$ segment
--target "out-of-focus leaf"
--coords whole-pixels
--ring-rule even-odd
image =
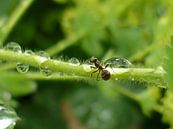
[[[1,0],[0,3],[0,41],[1,41],[1,37],[3,37],[2,33],[3,34],[4,33],[1,31],[5,31],[6,30],[2,30],[2,27],[7,23],[5,22],[9,19],[8,18],[13,11],[13,10],[15,7],[19,2],[19,0]],[[0,42],[0,46],[2,43],[2,42]]]
[[[7,103],[11,100],[11,94],[3,89],[4,88],[0,87],[0,104]]]
[[[164,57],[165,51],[164,47],[161,47],[151,53],[148,57],[147,57],[145,62],[146,66],[153,67],[155,67],[162,66],[164,62]]]
[[[69,0],[52,0],[54,1],[58,3],[59,3],[63,4],[67,2]]]
[[[173,59],[172,61],[173,55],[173,35],[171,38],[171,44],[168,46],[166,46],[166,53],[165,57],[166,55],[165,59],[166,57],[164,64],[164,70],[166,71],[165,76],[166,84],[167,82],[169,90],[173,91]]]
[[[84,35],[81,41],[80,41],[82,45],[81,46],[84,51],[91,56],[91,55],[100,56],[103,54],[103,46],[101,43],[106,37],[105,23],[107,21],[105,17],[105,19],[103,19],[104,15],[104,13],[101,7],[102,7],[98,0],[87,0],[89,1],[84,0],[83,2],[77,1],[75,1],[76,7],[77,8],[72,8],[67,10],[64,14],[63,20],[62,23],[64,31],[66,34],[68,36],[72,34],[76,34],[77,35],[81,33],[84,33]]]
[[[0,105],[0,128],[3,129],[13,129],[15,125],[17,120],[19,120],[19,118],[16,113],[13,109],[7,106]]]
[[[0,73],[0,87],[1,87],[8,91],[13,95],[15,96],[19,96],[26,95],[35,91],[37,87],[36,83],[33,81],[29,80],[23,76],[19,74],[11,73]]]
[[[88,128],[95,129],[124,129],[130,127],[134,127],[138,128],[138,124],[140,124],[142,117],[138,110],[134,107],[132,103],[128,102],[125,98],[118,96],[117,95],[114,99],[110,99],[104,96],[98,89],[88,88],[81,88],[75,92],[71,97],[70,95],[69,101],[75,114]]]
[[[138,101],[141,107],[144,114],[148,116],[150,116],[153,110],[155,110],[156,105],[158,105],[158,101],[160,97],[160,92],[159,88],[155,87],[148,87],[147,90],[143,91],[143,92],[138,94],[138,100],[140,101]]]
[[[72,92],[70,87],[72,83],[68,85],[68,83],[54,82],[42,82],[38,91],[38,92],[31,97],[26,98],[28,99],[23,99],[23,101],[19,101],[22,103],[17,110],[18,115],[20,116],[22,120],[18,122],[16,126],[17,128],[15,129],[24,129],[22,128],[29,129],[60,129],[67,129],[67,123],[65,123],[65,122],[62,115],[63,115],[63,113],[61,109],[61,102],[62,98],[65,93],[65,91],[68,92]]]
[[[165,96],[163,100],[162,98],[163,106],[162,107],[163,111],[162,109],[163,116],[162,117],[163,121],[169,124],[170,125],[170,129],[172,129],[173,127],[173,114],[172,116],[173,112],[173,101],[172,103],[173,97],[173,93],[171,92],[167,92],[166,96]]]

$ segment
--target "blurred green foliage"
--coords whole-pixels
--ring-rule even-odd
[[[101,129],[128,129],[132,128],[137,129],[160,129],[173,128],[172,113],[173,115],[172,100],[172,74],[172,55],[173,53],[172,46],[165,49],[165,44],[169,43],[170,34],[172,34],[173,28],[173,2],[170,0],[95,0],[50,0],[48,1],[36,0],[31,3],[29,8],[13,28],[11,32],[2,44],[4,45],[10,41],[18,42],[24,48],[28,48],[35,51],[40,50],[50,50],[51,47],[55,52],[53,56],[59,56],[64,55],[70,57],[76,57],[83,60],[91,56],[95,56],[101,59],[117,56],[123,57],[131,60],[136,67],[154,67],[163,66],[167,73],[165,79],[171,92],[168,92],[163,89],[159,89],[148,84],[143,84],[131,81],[126,81],[118,83],[114,82],[79,82],[72,81],[72,82],[63,81],[47,82],[30,80],[11,69],[7,71],[0,72],[0,102],[5,105],[9,105],[15,108],[21,120],[17,124],[16,129],[40,129],[65,128],[74,129],[78,128]],[[23,6],[19,4],[22,0],[0,0],[0,42],[5,31],[2,26],[8,26],[7,22],[11,17],[17,7]],[[62,44],[67,46],[60,50],[58,44]],[[7,62],[1,62],[1,68]],[[63,106],[64,102],[69,104]]]

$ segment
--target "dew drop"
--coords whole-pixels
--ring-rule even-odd
[[[91,67],[93,66],[94,68],[94,64],[92,63],[91,62],[91,58],[94,58],[92,57],[84,61],[83,65],[82,65],[85,71],[87,72],[91,72]]]
[[[91,70],[91,66],[86,64],[81,65],[83,66],[83,68],[86,72],[90,72]]]
[[[34,52],[31,50],[25,50],[24,54],[29,55],[34,55]]]
[[[17,63],[16,66],[17,71],[21,73],[25,73],[28,72],[29,68],[29,65],[21,63]]]
[[[133,78],[130,80],[134,81],[136,79]]]
[[[5,47],[6,50],[8,50],[19,53],[22,53],[22,51],[21,47],[18,43],[14,42],[9,42]]]
[[[40,68],[40,72],[44,75],[48,77],[49,76],[54,72],[50,69],[49,68],[47,64],[45,63],[48,61],[43,61],[45,62],[41,63]]]
[[[90,59],[88,59],[84,61],[84,64],[88,65],[92,65],[92,62],[91,64]]]
[[[44,51],[39,51],[35,53],[40,56],[45,58],[50,59],[50,58],[49,54]]]
[[[39,56],[38,61],[39,59],[40,63],[44,63],[46,61],[50,59],[50,57],[46,52],[42,51],[39,51],[35,53]]]
[[[118,79],[119,78],[115,78],[116,82]]]
[[[65,62],[69,60],[69,57],[67,56],[60,55],[62,56],[58,57],[58,60],[65,61]]]
[[[1,129],[10,129],[14,128],[14,126],[17,120],[19,120],[18,116],[17,115],[14,110],[10,108],[7,106],[5,106],[1,104],[0,107],[0,115],[1,113],[0,120],[0,125]]]
[[[78,59],[74,57],[72,58],[68,61],[68,62],[75,66],[81,65],[80,64],[80,63]]]

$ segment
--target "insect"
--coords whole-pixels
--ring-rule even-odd
[[[105,69],[109,66],[108,65],[104,65],[95,57],[91,57],[90,62],[91,63],[92,63],[96,66],[91,66],[91,68],[98,69],[96,71],[92,72],[91,77],[92,75],[92,74],[98,72],[97,77],[97,81],[98,79],[98,78],[101,72],[101,76],[104,81],[105,79],[105,81],[110,79],[110,75],[111,76],[109,71]]]
[[[114,67],[123,68],[127,68],[132,66],[132,63],[126,59],[124,58],[115,57],[108,59],[105,61],[104,60],[104,64],[110,66],[111,68]]]
[[[121,58],[115,57],[108,59],[102,63],[103,62],[101,62],[95,57],[91,57],[90,59],[90,63],[92,63],[96,66],[91,66],[91,68],[97,69],[96,71],[92,72],[91,76],[94,72],[95,73],[98,72],[97,79],[97,81],[100,74],[101,72],[101,76],[103,80],[109,80],[111,76],[110,72],[107,70],[106,69],[107,67],[111,67],[111,68],[115,67],[122,68],[127,68],[132,66],[132,63],[126,59],[125,58]]]

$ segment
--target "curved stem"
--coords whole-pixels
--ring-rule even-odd
[[[31,4],[33,1],[34,0],[21,0],[21,1],[20,3],[17,7],[13,12],[4,25],[1,29],[0,32],[1,36],[0,39],[0,43],[3,43],[4,41],[7,37],[11,31],[13,27],[14,27],[17,22],[21,17],[26,10]]]
[[[47,53],[51,56],[56,54],[62,51],[70,46],[71,46],[76,43],[77,43],[78,40],[83,37],[83,35],[85,34],[81,33],[77,35],[72,35],[65,39],[61,41],[59,41],[54,45],[46,50]]]
[[[11,62],[18,62],[30,65],[38,68],[42,67],[46,67],[55,72],[57,72],[67,74],[73,76],[84,77],[89,78],[91,73],[93,72],[93,69],[90,68],[90,65],[84,64],[82,64],[78,65],[65,62],[59,60],[47,59],[46,58],[35,55],[29,55],[20,53],[16,53],[11,51],[3,50],[5,49],[0,49],[0,60],[3,60]],[[164,81],[163,77],[165,73],[163,69],[161,68],[155,68],[157,69],[149,68],[109,68],[108,66],[107,70],[110,71],[112,80],[119,80],[119,81],[123,80],[127,80],[144,82],[152,84],[156,84],[155,85],[160,87],[161,86],[166,88],[166,85]],[[90,79],[98,77],[97,76],[97,72],[96,74],[93,74],[92,78]]]

